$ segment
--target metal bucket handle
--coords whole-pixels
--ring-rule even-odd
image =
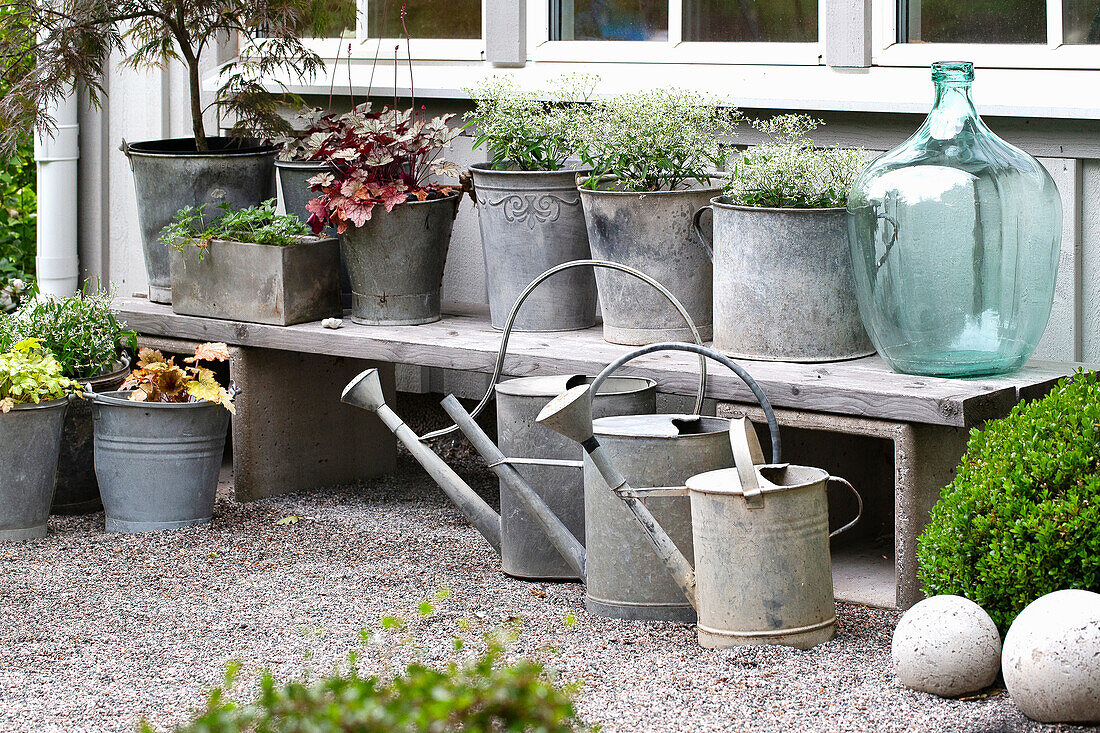
[[[654,278],[636,269],[623,264],[604,260],[586,259],[566,262],[552,267],[537,277],[523,290],[514,303],[505,324],[492,378],[484,396],[469,415],[476,418],[490,402],[503,370],[503,366],[512,329],[520,308],[525,301],[540,284],[550,277],[565,270],[585,266],[615,270],[631,275],[650,285],[665,297],[683,317],[691,332],[698,348],[703,349],[703,339],[688,311],[674,294]],[[706,389],[706,354],[697,351],[700,355],[700,376],[694,411],[697,415],[701,411]],[[419,437],[422,442],[447,435],[458,430],[457,424],[431,432]],[[595,395],[599,382],[593,382],[592,390]]]
[[[604,368],[591,384],[591,394],[596,394],[599,387],[608,376],[626,363],[644,355],[660,351],[680,351],[697,354],[714,360],[730,369],[745,383],[756,398],[765,415],[768,424],[772,450],[772,463],[781,463],[781,442],[778,425],[771,405],[765,394],[758,384],[745,369],[728,357],[712,349],[699,345],[669,342],[654,344],[642,347],[619,358]],[[697,402],[694,414],[699,414],[701,405]]]
[[[695,212],[692,218],[692,227],[697,239],[704,249],[709,259],[713,262],[713,247],[711,243],[707,241],[701,227],[701,218],[704,212],[711,211],[713,217],[713,198],[712,203],[701,207]]]

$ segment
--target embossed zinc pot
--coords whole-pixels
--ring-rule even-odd
[[[543,171],[492,170],[489,162],[471,165],[484,256],[491,320],[494,328],[503,329],[512,305],[526,286],[551,267],[568,261],[590,258],[590,251],[584,215],[576,185],[577,170]],[[513,329],[520,331],[562,331],[588,328],[595,324],[596,284],[593,272],[587,268],[575,268],[554,276],[528,298],[517,315]]]
[[[174,403],[131,402],[126,391],[93,395],[95,464],[106,515],[105,531],[127,533],[176,528],[211,522],[230,413],[219,404],[206,402]]]
[[[643,271],[665,286],[684,304],[704,339],[710,339],[712,331],[712,266],[709,258],[692,233],[692,214],[721,191],[719,186],[641,193],[610,190],[580,189],[592,254],[595,258],[621,263]],[[604,339],[613,343],[640,345],[666,341],[693,341],[690,330],[684,326],[682,318],[663,296],[644,283],[615,272],[598,270],[596,277],[603,320]]]
[[[397,204],[389,213],[377,207],[372,218],[360,227],[349,226],[341,238],[341,245],[348,268],[353,294],[351,318],[354,322],[369,325],[417,325],[440,320],[440,293],[447,252],[460,195],[452,194],[446,198]]]
[[[159,240],[162,230],[182,207],[206,204],[212,208],[224,203],[236,210],[256,205],[274,196],[274,159],[278,149],[273,145],[263,145],[251,141],[228,138],[208,138],[210,152],[197,152],[192,138],[179,138],[128,144],[124,141],[121,149],[129,159],[134,177],[139,221],[149,285],[149,300],[164,303],[171,303],[169,248]]]
[[[51,514],[68,515],[86,514],[99,511],[102,507],[99,489],[94,470],[93,425],[90,401],[85,400],[74,400],[70,405],[65,416],[60,453],[57,468],[56,487],[51,510]],[[129,372],[128,362],[121,362],[111,372],[89,379],[79,381],[96,392],[112,391],[118,389]]]
[[[38,404],[18,405],[7,413],[0,413],[0,540],[21,540],[45,536],[47,521],[54,492],[63,421],[68,400],[62,399]]]
[[[714,317],[714,348],[728,355],[751,359],[814,362],[850,359],[874,354],[874,349],[863,326],[856,296],[844,208],[808,209],[782,209],[742,206],[731,203],[728,197],[719,196],[695,213],[694,224],[700,245],[712,251],[700,221],[705,211],[713,211]]]

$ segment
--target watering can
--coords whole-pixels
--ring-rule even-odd
[[[766,464],[752,425],[742,418],[730,422],[729,441],[735,466],[703,472],[688,478],[685,486],[658,489],[658,496],[683,495],[690,497],[694,567],[645,502],[655,491],[631,486],[593,430],[590,385],[578,385],[554,399],[539,416],[537,421],[582,444],[593,468],[632,513],[685,598],[698,613],[697,637],[703,647],[718,648],[760,644],[780,644],[806,649],[833,638],[836,625],[829,547],[829,538],[854,526],[862,515],[862,498],[847,481],[831,476],[821,469],[778,463],[778,444],[773,440],[773,464]],[[855,494],[860,508],[856,518],[833,533],[829,533],[826,487],[831,480],[842,484]],[[686,344],[659,344],[627,355],[612,366],[653,350],[677,350],[703,353],[730,367],[744,379],[765,410],[773,436],[778,432],[772,408],[758,386],[741,368],[719,353]]]

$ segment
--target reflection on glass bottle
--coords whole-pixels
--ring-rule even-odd
[[[980,376],[1011,371],[1021,366],[1036,348],[1051,312],[1061,237],[1061,201],[1051,176],[1036,159],[996,137],[976,114],[970,95],[974,66],[967,62],[940,62],[931,67],[936,93],[933,109],[919,130],[906,143],[874,160],[853,185],[848,202],[849,235],[861,315],[874,345],[894,370],[906,373],[943,376]]]

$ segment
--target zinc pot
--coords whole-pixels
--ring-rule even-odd
[[[539,275],[558,264],[591,257],[584,215],[576,185],[577,170],[546,171],[493,170],[488,162],[471,165],[483,249],[491,319],[494,328],[503,329],[511,308],[522,291]],[[587,268],[576,268],[553,276],[526,300],[516,316],[514,331],[562,331],[588,328],[595,324],[596,284],[593,272]]]
[[[581,188],[580,192],[593,257],[632,266],[651,276],[667,288],[683,303],[705,340],[711,337],[712,268],[709,258],[692,233],[692,215],[720,191],[720,186],[710,186],[683,190],[638,193],[606,189],[594,190]],[[612,343],[639,345],[670,341],[691,341],[693,337],[676,310],[656,291],[644,283],[612,271],[597,270],[595,274],[604,324],[604,339]]]
[[[63,399],[35,404],[17,405],[7,413],[0,413],[0,540],[21,540],[46,536],[46,525],[54,492],[63,421],[68,401]]]
[[[337,238],[303,237],[298,244],[282,246],[213,239],[203,248],[187,244],[180,250],[172,248],[170,257],[173,297],[172,308],[175,313],[283,326],[342,316],[339,276],[339,242]]]
[[[362,227],[349,226],[341,238],[341,245],[347,265],[353,293],[351,319],[357,323],[369,325],[417,325],[440,320],[440,293],[447,252],[460,198],[458,193],[439,199],[401,203],[388,212],[377,206],[373,215]]]
[[[76,515],[96,512],[103,508],[94,468],[93,427],[91,405],[89,401],[81,399],[72,401],[65,415],[51,514],[66,515]],[[97,393],[117,390],[129,372],[129,364],[121,361],[112,371],[86,380],[77,380]]]
[[[208,138],[210,151],[198,152],[192,138],[178,138],[121,145],[129,160],[134,176],[139,221],[149,285],[149,300],[164,303],[171,303],[169,246],[159,241],[163,229],[182,207],[206,204],[212,212],[223,203],[236,210],[260,204],[274,195],[274,160],[278,147],[247,140],[228,138]]]
[[[92,405],[95,433],[95,464],[106,514],[105,531],[129,533],[176,528],[211,522],[229,419],[229,412],[219,404],[204,402],[178,403],[131,402],[125,392],[112,392],[94,396]]]
[[[711,247],[699,222],[707,209],[713,212],[713,258],[714,272],[713,329],[714,347],[726,355],[751,359],[814,362],[851,359],[875,353],[861,321],[847,236],[846,210],[842,208],[810,209],[779,209],[735,205],[723,195],[696,212],[694,223],[700,243],[710,252]]]

